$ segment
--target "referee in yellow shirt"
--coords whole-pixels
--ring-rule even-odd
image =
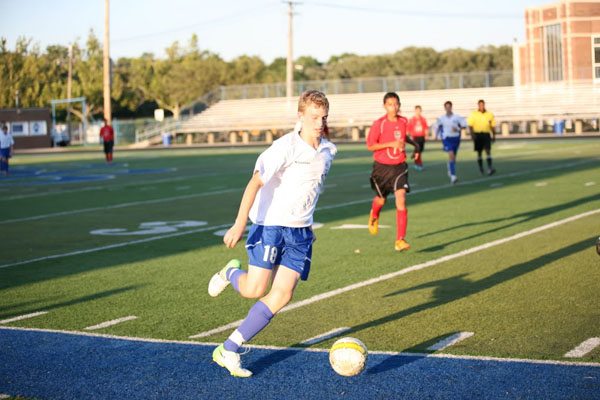
[[[489,111],[485,109],[485,100],[478,100],[478,110],[474,110],[469,116],[467,120],[467,124],[474,143],[474,149],[478,154],[478,159],[477,159],[480,172],[483,176],[484,173],[482,157],[482,151],[485,150],[487,157],[488,175],[492,175],[496,172],[492,165],[491,144],[495,139],[495,119],[493,114]]]

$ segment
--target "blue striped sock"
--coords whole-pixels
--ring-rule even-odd
[[[232,287],[239,293],[239,280],[240,276],[247,273],[247,272],[242,270],[238,268],[233,267],[228,269],[226,274],[228,279],[231,283]]]
[[[234,331],[225,342],[224,345],[225,350],[237,352],[242,345],[250,340],[269,324],[274,315],[264,302],[258,301],[249,311],[247,316],[242,323],[239,328]]]
[[[456,175],[455,162],[449,162],[448,164],[450,172],[450,174],[455,176]]]

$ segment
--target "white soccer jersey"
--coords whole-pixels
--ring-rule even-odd
[[[464,118],[457,114],[453,114],[449,116],[445,114],[438,118],[436,123],[435,130],[436,134],[444,139],[450,137],[460,137],[461,132],[461,128],[465,128],[467,126],[466,122]]]
[[[277,140],[259,156],[254,171],[258,171],[260,179],[265,184],[258,192],[249,215],[252,222],[256,224],[271,226],[304,227],[312,225],[314,212],[319,195],[323,189],[323,184],[337,150],[334,144],[322,138],[319,146],[316,150],[302,139],[297,129]]]
[[[11,135],[8,133],[5,134],[4,132],[0,131],[0,148],[5,149],[3,148],[8,148],[13,145],[14,145],[14,141]]]

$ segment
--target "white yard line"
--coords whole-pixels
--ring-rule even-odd
[[[462,186],[497,180],[519,176],[540,172],[544,172],[552,170],[561,169],[588,163],[593,162],[598,162],[600,159],[592,159],[590,160],[584,160],[576,162],[562,164],[551,167],[546,167],[524,171],[520,171],[503,175],[497,175],[490,177],[485,177],[476,179],[469,181],[460,181],[456,184],[447,183],[443,185],[414,190],[412,190],[407,194],[411,195],[433,191],[458,186]],[[374,198],[370,197],[364,199],[351,201],[327,206],[317,207],[316,211],[331,209],[346,206],[360,204],[367,202],[372,202]]]
[[[91,186],[74,189],[68,189],[52,191],[40,191],[38,190],[34,193],[2,197],[1,196],[0,201],[4,201],[21,199],[35,197],[58,195],[85,191],[113,189],[132,186],[133,187],[148,185],[153,185],[159,183],[167,183],[205,177],[223,175],[228,174],[229,173],[215,172],[208,172],[210,173],[205,173],[160,179],[153,180],[149,180],[145,182],[131,182],[119,184],[96,186]],[[236,172],[231,172],[231,174],[240,174],[249,173],[246,171],[240,171]]]
[[[0,324],[5,324],[14,322],[25,319],[36,317],[42,315],[47,314],[47,312],[43,311],[39,311],[41,312],[37,312],[23,315],[3,320],[0,320]]]
[[[565,354],[564,357],[571,358],[579,358],[584,356],[593,350],[600,345],[600,337],[594,337],[586,340],[576,347],[570,351]]]
[[[92,252],[119,247],[176,236],[184,235],[212,229],[216,229],[230,226],[230,224],[219,225],[211,228],[211,227],[159,236],[95,248],[43,257],[6,264],[0,265],[0,269],[13,266],[26,264],[49,259],[58,258]],[[585,160],[578,162],[563,164],[550,167],[518,172],[501,176],[482,178],[471,181],[459,183],[457,186],[477,183],[487,181],[528,174],[531,173],[556,169],[560,169],[585,163],[599,161],[596,159],[591,160]],[[326,206],[317,207],[316,211],[338,208],[372,201],[372,197],[367,199],[358,200]],[[454,186],[454,185],[448,184],[439,186],[416,190],[411,192],[413,194],[428,192]],[[237,189],[226,190],[193,195],[177,196],[175,198],[213,194],[229,192],[239,190]],[[134,203],[125,203],[120,205],[108,206],[114,208],[123,207]],[[167,201],[167,199],[158,199],[149,201],[153,202],[162,201]],[[40,216],[28,218],[42,218]],[[97,209],[105,209],[100,207]],[[167,198],[172,200],[173,198]]]
[[[351,329],[352,328],[347,327],[343,327],[341,328],[337,328],[329,331],[320,335],[318,335],[300,342],[300,344],[306,345],[310,345],[318,343],[326,340],[333,337],[340,335],[345,332]]]
[[[215,195],[241,191],[241,188],[236,188],[200,193],[190,194],[149,200],[137,201],[106,206],[95,207],[83,209],[65,211],[0,221],[1,224],[21,222],[82,213],[127,207],[159,203],[163,202]],[[577,162],[562,164],[549,167],[511,173],[503,175],[497,175],[493,177],[485,177],[469,181],[459,182],[457,185],[447,184],[414,190],[408,194],[415,194],[438,190],[454,186],[462,186],[512,177],[525,175],[533,173],[565,168],[581,164],[598,161],[596,158],[591,160],[584,160]],[[317,207],[317,211],[326,209],[342,207],[343,206],[363,203],[369,201],[373,198],[365,199],[327,206]]]
[[[12,223],[19,222],[42,219],[52,217],[62,216],[82,213],[87,212],[104,210],[135,206],[160,203],[163,202],[178,200],[215,195],[239,191],[242,189],[227,189],[223,190],[176,196],[169,197],[150,200],[137,201],[117,204],[113,205],[88,208],[84,209],[72,210],[46,214],[14,219],[0,221],[0,224]]]
[[[136,319],[139,317],[135,316],[126,316],[128,317],[124,317],[108,321],[95,325],[84,328],[84,330],[94,330],[101,329],[118,324],[124,322]]]
[[[132,186],[141,186],[145,184],[151,184],[180,181],[188,179],[192,179],[200,177],[216,176],[224,173],[213,172],[211,173],[206,173],[169,178],[161,179],[138,183],[132,182],[110,185],[95,186],[73,189],[68,189],[57,191],[37,191],[34,193],[10,196],[4,196],[0,197],[0,201],[6,201],[34,197],[57,195],[85,191]],[[548,149],[546,150],[530,151],[519,153],[501,154],[494,156],[494,159],[507,159],[516,158],[529,155],[534,155],[546,153],[555,153],[557,149]],[[332,176],[329,180],[342,177],[366,173],[369,173],[361,171]],[[360,156],[339,160],[338,163],[348,160],[352,160],[358,158],[372,158],[369,156]],[[427,163],[428,166],[438,165],[447,163],[444,161]],[[561,149],[562,152],[578,146],[569,146]],[[249,173],[245,170],[234,173],[238,174]],[[596,145],[588,145],[587,148],[592,147],[596,147]]]
[[[35,262],[83,254],[126,246],[168,238],[180,236],[217,229],[231,226],[231,224],[223,224],[215,226],[196,229],[162,235],[132,241],[113,244],[94,248],[47,256],[32,259],[6,264],[0,265],[0,269],[14,266],[27,264]]]
[[[317,295],[304,300],[292,303],[280,310],[280,313],[288,311],[308,305],[334,296],[380,282],[411,272],[424,269],[438,264],[474,253],[540,232],[549,229],[583,218],[600,213],[600,209],[596,209],[557,221],[526,231],[504,238],[473,247],[462,251],[409,267],[390,273]],[[238,327],[243,320],[238,320],[223,326],[219,327],[190,336],[188,338],[200,338],[209,336],[229,329]]]
[[[368,229],[368,225],[360,224],[341,224],[343,225],[331,227],[330,229],[336,230],[340,230],[340,229],[344,230],[355,229]],[[390,228],[390,226],[388,225],[379,225],[379,228]]]
[[[474,335],[474,332],[459,332],[444,339],[427,348],[426,350],[433,351],[437,351],[442,350],[457,343],[466,339]]]
[[[457,355],[438,353],[437,354],[405,352],[375,351],[370,350],[369,354],[431,358],[472,360],[525,363],[549,365],[578,366],[595,367],[600,368],[600,363],[568,361],[550,360],[543,360],[516,358],[506,358],[482,356],[477,356]],[[136,342],[153,343],[178,344],[195,346],[210,347],[218,345],[222,343],[210,342],[184,341],[148,338],[120,336],[88,332],[32,328],[10,327],[4,327],[0,326],[0,332],[5,331],[18,331],[61,334],[76,336],[93,337]],[[245,347],[257,349],[294,351],[303,352],[329,352],[330,348],[310,348],[290,347],[259,345],[245,344]]]

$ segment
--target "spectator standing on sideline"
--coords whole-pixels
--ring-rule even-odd
[[[105,157],[106,157],[106,162],[108,163],[112,162],[113,157],[114,135],[114,131],[112,127],[108,123],[106,119],[103,119],[104,125],[101,129],[99,134],[103,141]]]
[[[0,173],[5,176],[9,176],[9,160],[12,156],[14,140],[9,132],[8,134],[8,128],[6,124],[2,123],[2,132],[0,135]]]

